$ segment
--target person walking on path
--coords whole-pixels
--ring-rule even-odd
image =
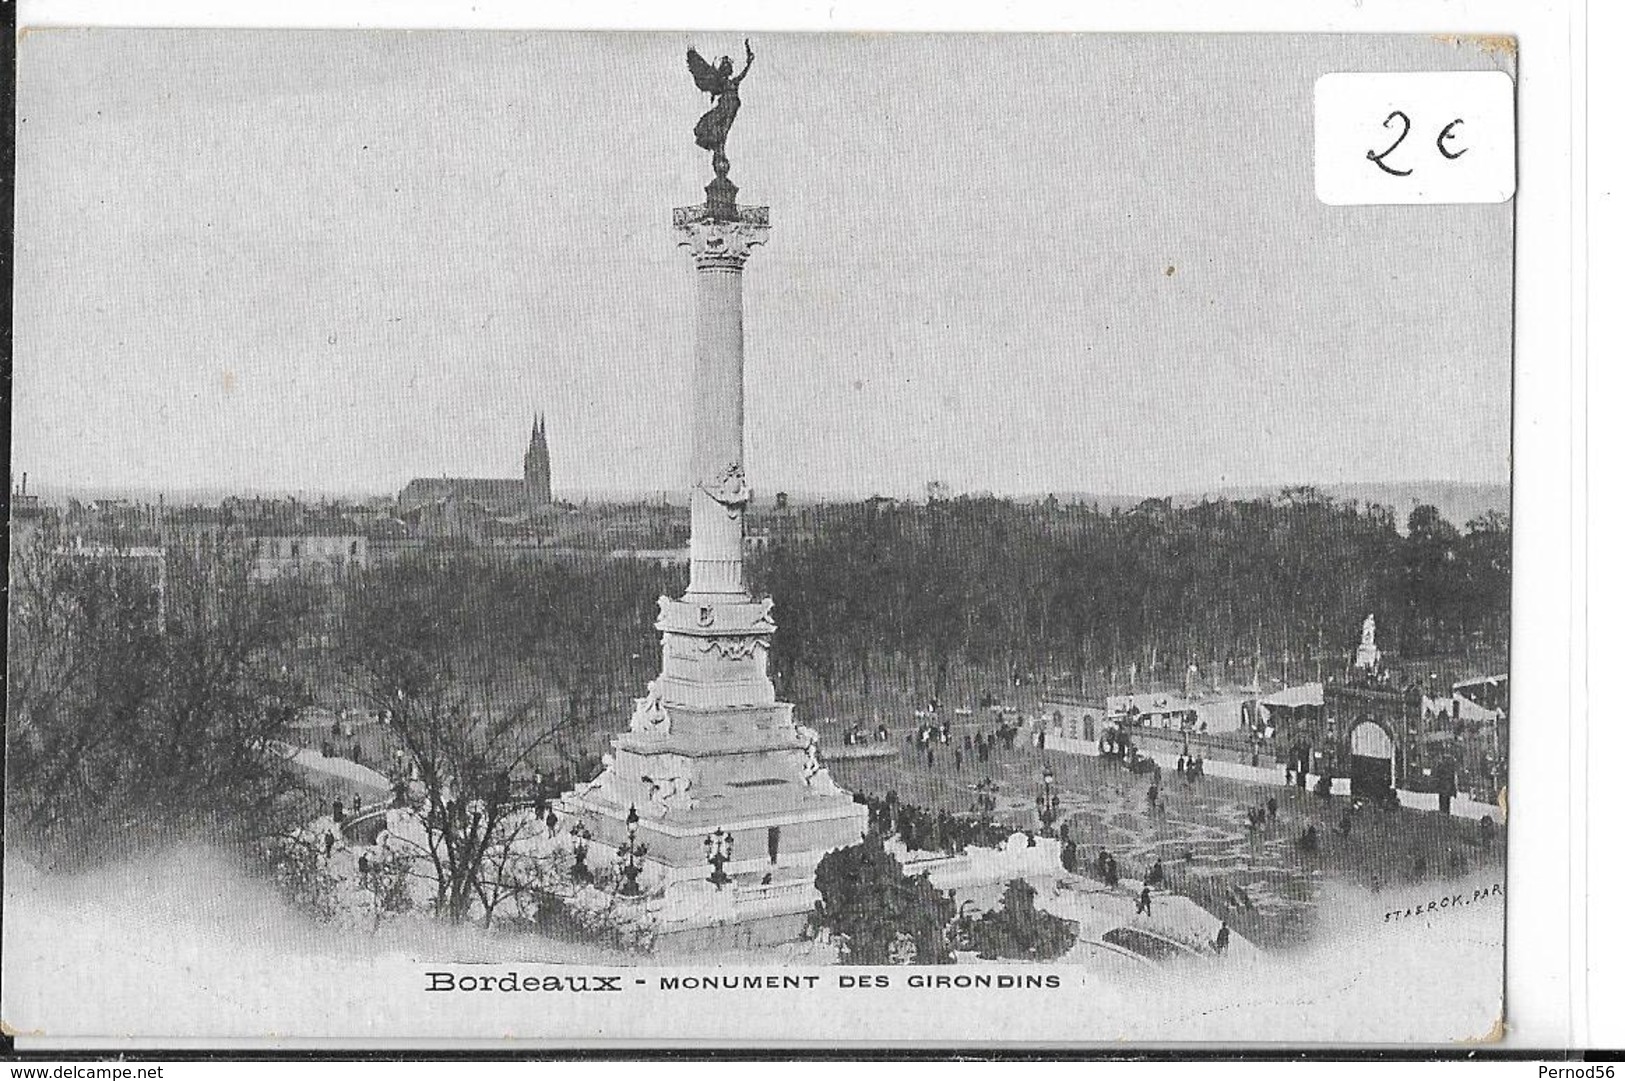
[[[1230,940],[1230,931],[1226,922],[1221,922],[1214,944],[1215,952],[1222,957],[1227,951]]]
[[[1142,914],[1148,916],[1151,914],[1151,894],[1149,886],[1142,888],[1136,906],[1136,915]]]

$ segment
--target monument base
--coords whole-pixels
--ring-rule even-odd
[[[567,827],[584,826],[597,862],[608,862],[625,842],[644,846],[648,880],[669,883],[706,879],[714,873],[707,842],[719,831],[732,838],[731,857],[724,862],[724,873],[738,881],[760,881],[765,877],[795,874],[810,877],[819,860],[831,850],[859,843],[868,825],[868,810],[842,791],[832,795],[743,789],[699,801],[694,808],[657,817],[641,815],[629,830],[629,803],[617,801],[605,788],[588,784],[560,798],[557,808]]]
[[[622,899],[628,907],[627,922],[644,928],[648,945],[657,953],[698,954],[778,946],[811,940],[809,919],[819,899],[812,866],[767,866],[764,861],[737,861],[728,865],[728,879],[720,885],[702,879],[684,878],[663,883],[649,882],[640,897]],[[897,840],[887,842],[887,850],[899,860],[906,875],[926,875],[937,888],[962,898],[977,897],[984,909],[995,906],[1009,881],[1020,878],[1037,884],[1062,877],[1059,841],[1039,838],[1032,846],[1020,839],[1001,849],[973,848],[960,855],[909,851]],[[611,861],[615,854],[596,842],[588,862]]]
[[[817,754],[818,733],[795,723],[793,705],[777,701],[767,670],[767,641],[774,630],[772,602],[724,594],[661,598],[657,628],[662,634],[663,669],[637,704],[628,731],[615,738],[603,772],[560,798],[557,809],[567,828],[614,853],[628,843],[660,882],[710,878],[721,853],[726,873],[745,872],[767,877],[779,868],[812,868],[828,851],[858,843],[868,825],[868,810],[836,785]]]

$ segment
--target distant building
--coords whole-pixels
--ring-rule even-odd
[[[1262,709],[1263,719],[1278,746],[1285,748],[1314,748],[1325,736],[1325,700],[1323,683],[1316,682],[1288,686],[1256,700]],[[1296,758],[1302,758],[1304,752],[1299,751]]]
[[[488,503],[470,496],[461,490],[453,490],[423,502],[408,505],[403,501],[400,518],[414,538],[423,539],[483,542],[494,517]],[[452,482],[461,485],[469,485],[486,482],[467,480]]]
[[[28,474],[24,471],[20,487],[13,480],[10,498],[10,521],[11,541],[13,548],[21,548],[32,542],[33,538],[39,534],[45,522],[46,510],[37,495],[28,493]]]
[[[1050,692],[1045,695],[1040,708],[1048,725],[1049,738],[1094,743],[1100,740],[1109,726],[1115,722],[1109,717],[1107,701],[1099,697],[1058,692]],[[1058,748],[1064,749],[1064,744],[1057,744]]]
[[[250,563],[249,576],[251,581],[263,583],[293,577],[302,577],[331,582],[340,580],[349,574],[368,567],[369,539],[364,530],[345,520],[305,520],[289,523],[261,523],[247,526],[245,536]]]
[[[1138,694],[1111,695],[1106,698],[1108,723],[1178,731],[1194,731],[1199,717],[1194,702],[1179,695],[1151,692]]]
[[[609,552],[610,559],[625,560],[633,560],[652,564],[666,568],[684,567],[688,562],[689,554],[688,548],[672,548],[670,549],[615,549]]]
[[[553,503],[550,457],[546,436],[545,419],[539,414],[534,417],[529,443],[524,458],[523,478],[415,478],[402,490],[398,502],[401,517],[410,522],[414,513],[452,500],[478,505],[491,515],[510,516],[527,513]]]

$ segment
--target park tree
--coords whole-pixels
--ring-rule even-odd
[[[340,650],[341,665],[353,693],[384,719],[391,737],[410,763],[411,792],[405,792],[406,778],[396,778],[418,830],[391,843],[415,847],[413,864],[432,882],[434,914],[450,920],[466,920],[481,903],[488,922],[502,899],[515,893],[513,848],[532,821],[515,786],[515,775],[532,755],[566,727],[562,716],[547,714],[547,687],[532,665],[520,665],[505,646],[498,628],[515,633],[486,566],[472,565],[449,568],[423,562],[396,566],[352,582],[346,601]]]
[[[14,554],[10,570],[6,748],[8,845],[47,867],[72,868],[185,838],[245,847],[279,830],[300,813],[304,797],[301,778],[285,757],[283,739],[307,696],[292,666],[297,640],[309,625],[313,598],[300,582],[252,587],[243,561],[218,553],[139,553],[69,548],[46,539]]]
[[[1512,569],[1512,537],[1509,517],[1503,512],[1492,510],[1469,521],[1461,543],[1462,573],[1465,597],[1464,623],[1466,628],[1479,630],[1494,648],[1506,649],[1510,638],[1510,613],[1507,601],[1511,593]]]
[[[963,929],[971,947],[983,958],[1014,958],[1036,960],[1053,960],[1063,955],[1076,944],[1077,928],[1072,922],[1035,907],[1036,891],[1026,880],[1017,879],[1008,882],[999,907],[982,915]]]
[[[944,930],[955,914],[952,902],[932,885],[926,874],[906,875],[900,863],[886,850],[879,834],[871,829],[857,845],[834,850],[818,862],[814,882],[821,900],[814,917],[816,927],[828,931],[838,945],[843,964],[889,964],[905,959],[917,964],[951,963],[952,955]]]
[[[647,618],[648,598],[659,585],[638,569],[606,560],[575,566],[468,560],[444,562],[410,561],[372,572],[351,582],[344,605],[339,662],[353,693],[384,717],[415,778],[407,803],[419,840],[415,863],[433,884],[433,911],[451,921],[481,915],[488,925],[505,904],[526,898],[535,887],[538,870],[528,854],[541,829],[533,809],[596,768],[597,756],[585,753],[609,727],[624,724],[625,690],[634,683],[626,659],[655,654]],[[543,775],[541,792],[532,782]]]
[[[1403,554],[1408,610],[1414,628],[1421,639],[1431,645],[1440,642],[1455,628],[1462,613],[1465,587],[1460,556],[1460,531],[1433,506],[1420,504],[1409,514]]]

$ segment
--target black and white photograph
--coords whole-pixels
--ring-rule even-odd
[[[1447,1045],[1501,1039],[1507,1022],[1508,829],[1521,715],[1513,717],[1514,251],[1519,43],[1511,34],[894,33],[45,27],[18,38],[4,805],[3,997],[5,1030],[72,1042],[523,1041],[554,1048],[604,1044]]]

